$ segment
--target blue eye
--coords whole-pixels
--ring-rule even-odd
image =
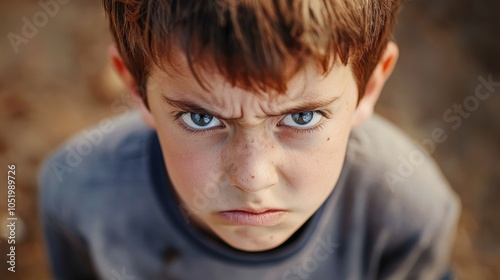
[[[309,128],[313,126],[317,125],[322,118],[322,114],[318,112],[315,112],[312,111],[308,112],[302,112],[290,114],[286,115],[281,122],[281,125],[284,125],[292,127],[305,128]]]
[[[220,120],[213,116],[208,114],[190,113],[187,112],[182,114],[181,118],[186,125],[191,128],[197,130],[204,130],[215,127],[222,126],[222,122]]]

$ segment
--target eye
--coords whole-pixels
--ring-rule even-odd
[[[301,128],[309,128],[314,126],[319,123],[319,122],[323,116],[320,112],[315,112],[312,111],[308,112],[302,112],[290,114],[286,115],[280,123],[280,125],[284,125],[292,127]]]
[[[181,118],[184,123],[190,128],[196,130],[204,130],[215,127],[222,126],[223,126],[221,121],[215,117],[209,114],[191,113],[186,112],[182,114]]]

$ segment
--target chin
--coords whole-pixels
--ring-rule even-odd
[[[242,251],[249,252],[261,252],[270,250],[274,249],[278,247],[285,242],[283,241],[281,242],[270,242],[266,244],[259,244],[251,243],[244,244],[243,242],[232,244],[227,244],[234,248]]]
[[[293,232],[285,235],[281,233],[265,234],[250,234],[251,230],[237,230],[229,235],[224,236],[220,238],[226,243],[230,246],[234,248],[242,251],[251,252],[260,252],[274,249],[286,242]]]

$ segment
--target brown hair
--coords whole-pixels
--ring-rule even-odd
[[[199,67],[206,66],[208,61],[217,68],[220,73],[234,85],[256,92],[270,90],[284,93],[289,77],[285,72],[286,67],[292,60],[297,66],[292,74],[296,73],[304,62],[311,59],[320,65],[326,75],[337,58],[346,66],[350,61],[358,87],[359,93],[363,93],[367,82],[392,34],[392,28],[401,4],[401,0],[218,0],[104,0],[105,10],[109,18],[111,32],[127,67],[135,79],[143,98],[147,105],[146,84],[153,63],[161,67],[166,62],[171,64],[174,47],[184,52],[191,71],[200,84],[205,86],[198,73]]]

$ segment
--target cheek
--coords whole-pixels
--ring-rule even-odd
[[[206,149],[207,144],[199,140],[182,132],[175,122],[167,115],[157,108],[152,108],[156,115],[157,131],[169,177],[177,193],[186,204],[192,204],[193,197],[198,193],[203,190],[204,184],[210,178],[215,178],[217,173],[218,159],[216,149]]]
[[[339,142],[332,142],[336,144],[325,145],[318,151],[314,152],[300,160],[301,164],[291,173],[298,175],[294,178],[298,181],[304,181],[298,186],[307,186],[307,190],[311,195],[322,193],[322,189],[330,190],[330,189],[335,182],[343,163],[345,153],[345,149],[341,147]],[[334,137],[331,137],[330,141],[334,141]]]
[[[336,127],[336,129],[330,129],[327,133],[323,134],[307,152],[298,152],[293,154],[289,154],[289,158],[294,158],[290,162],[286,171],[288,179],[295,197],[308,198],[308,203],[315,203],[319,201],[323,201],[331,192],[335,185],[341,172],[343,166],[350,129],[348,122],[336,122],[345,124],[341,127]]]
[[[195,198],[203,195],[208,184],[216,184],[220,173],[218,167],[219,157],[216,152],[211,151],[214,149],[204,149],[196,148],[196,143],[181,141],[173,136],[168,136],[160,137],[160,141],[163,148],[163,155],[166,163],[168,174],[177,193],[186,204],[191,205],[195,204]]]

